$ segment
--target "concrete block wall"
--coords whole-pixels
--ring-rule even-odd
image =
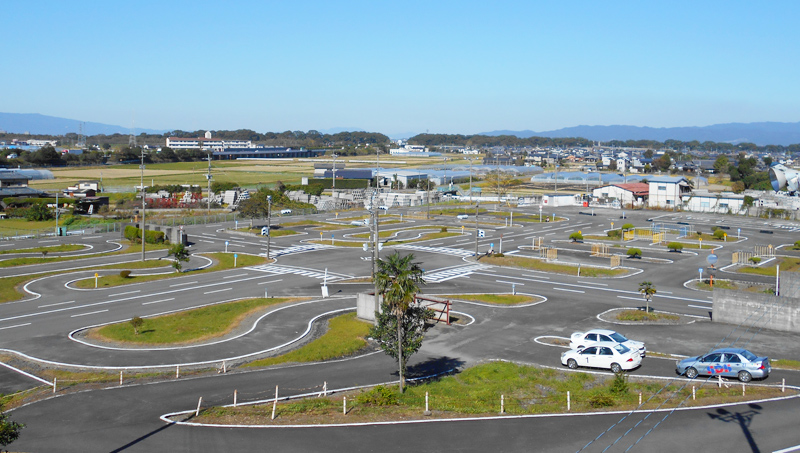
[[[357,293],[357,318],[375,323],[376,321],[375,312],[380,310],[380,303],[377,302],[373,293]],[[380,299],[382,302],[382,296]]]
[[[727,290],[715,289],[713,293],[713,322],[717,322],[738,325],[751,326],[788,332],[800,333],[800,298],[795,298]]]

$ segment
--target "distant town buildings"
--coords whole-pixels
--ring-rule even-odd
[[[205,149],[215,151],[221,151],[230,148],[254,148],[251,140],[229,140],[213,139],[210,131],[206,131],[204,137],[190,138],[167,137],[166,142],[166,146],[172,149]]]

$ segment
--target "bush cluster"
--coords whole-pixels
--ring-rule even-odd
[[[396,392],[384,386],[380,385],[366,392],[359,394],[356,399],[356,404],[367,406],[385,406],[396,405],[400,402]]]
[[[155,244],[160,244],[165,242],[165,234],[161,231],[157,231],[147,230],[145,234],[145,239],[146,243]],[[141,229],[133,226],[129,225],[124,228],[124,237],[129,240],[133,242],[141,243]]]

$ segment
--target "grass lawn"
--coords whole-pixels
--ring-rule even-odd
[[[499,294],[463,294],[441,295],[438,294],[433,297],[448,299],[454,299],[501,305],[513,305],[533,302],[539,299],[534,297],[525,295]]]
[[[60,245],[46,246],[22,249],[6,250],[0,251],[0,255],[7,254],[30,253],[41,253],[45,252],[50,253],[69,252],[87,249],[89,248],[87,246],[78,244],[62,244]]]
[[[577,275],[578,267],[569,265],[550,263],[541,260],[529,258],[510,256],[501,257],[492,256],[488,257],[482,257],[479,262],[493,265],[514,267],[568,275]],[[623,269],[610,269],[581,266],[580,271],[580,277],[607,277],[623,275],[628,272]]]
[[[796,370],[800,370],[800,361],[795,360],[781,359],[770,359],[770,362],[773,367],[784,369]]]
[[[223,336],[238,326],[246,317],[267,307],[292,300],[287,298],[256,298],[245,300],[214,305],[152,318],[143,318],[143,324],[139,329],[139,335],[135,334],[133,328],[129,322],[117,323],[93,329],[88,332],[88,336],[95,339],[141,345],[161,345],[193,343]]]
[[[13,258],[4,260],[0,260],[0,267],[11,267],[36,264],[41,264],[55,262],[70,261],[88,258],[86,254],[82,256],[71,256],[44,258],[45,257],[31,257]],[[141,244],[133,244],[122,250],[113,252],[92,254],[91,257],[139,253],[141,252]],[[162,250],[169,249],[169,245],[161,244],[146,244],[145,251]]]
[[[357,319],[355,313],[348,313],[331,318],[328,322],[328,331],[320,337],[297,349],[278,356],[258,360],[248,363],[245,367],[258,367],[269,366],[283,363],[314,362],[328,360],[352,354],[365,347],[367,343],[365,339],[368,335],[371,324]]]
[[[775,276],[776,272],[776,267],[779,263],[781,272],[800,272],[800,258],[778,257],[776,262],[772,261],[770,266],[752,267],[739,267],[737,270],[738,273],[761,275],[770,276]]]
[[[176,277],[187,275],[184,273],[175,273],[155,275],[131,276],[124,278],[117,274],[98,277],[98,287],[111,287]],[[234,253],[220,253],[214,253],[202,254],[202,256],[208,256],[218,261],[217,264],[204,269],[192,272],[194,274],[225,270],[234,268]],[[241,267],[257,265],[266,263],[266,258],[259,256],[240,254],[236,260],[236,267]],[[92,277],[76,281],[73,283],[76,287],[84,289],[95,288],[95,279]],[[131,269],[130,265],[117,265],[123,269]],[[170,260],[160,261],[168,266],[172,265]]]
[[[674,315],[655,312],[652,311],[648,313],[642,310],[625,310],[620,312],[616,316],[616,318],[621,321],[649,322],[668,321],[678,321],[681,317]]]
[[[242,424],[317,424],[373,422],[414,419],[449,418],[471,416],[495,416],[499,414],[501,394],[505,400],[505,412],[510,415],[556,413],[566,413],[566,393],[570,391],[571,411],[575,413],[608,410],[632,410],[637,407],[640,392],[645,403],[642,409],[673,408],[685,400],[684,407],[727,402],[738,402],[783,395],[778,388],[748,386],[747,397],[743,397],[741,386],[719,387],[711,385],[696,388],[696,401],[691,398],[692,386],[683,387],[683,381],[672,384],[662,391],[665,382],[610,377],[526,366],[505,362],[493,362],[472,367],[460,373],[426,383],[408,386],[405,393],[399,394],[395,387],[380,387],[322,398],[310,398],[277,404],[276,419],[271,421],[272,404],[232,407],[212,407],[201,411],[200,417],[193,417],[191,421],[199,423]],[[426,392],[429,396],[431,417],[423,417]],[[342,396],[347,396],[348,414],[342,414]]]

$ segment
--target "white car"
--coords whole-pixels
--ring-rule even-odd
[[[457,219],[461,220],[465,220],[468,219],[468,215],[466,214],[459,214],[461,215],[457,215]]]
[[[292,210],[290,209],[284,209],[279,212],[283,215],[287,215],[292,213]]]
[[[358,226],[362,226],[369,225],[369,219],[365,219],[361,220],[357,220],[351,221],[351,225]]]
[[[570,344],[570,349],[582,349],[586,347],[594,345],[600,342],[609,342],[621,344],[634,351],[638,351],[642,358],[646,356],[646,348],[643,342],[631,340],[615,331],[603,329],[593,329],[586,332],[576,332],[571,335]]]
[[[389,210],[389,207],[385,205],[382,205],[378,207],[380,210],[387,211]]]
[[[637,351],[631,350],[623,344],[610,342],[600,342],[580,350],[572,349],[561,354],[561,364],[573,369],[580,367],[586,367],[608,369],[615,373],[627,370],[635,369],[641,365],[642,358]]]

